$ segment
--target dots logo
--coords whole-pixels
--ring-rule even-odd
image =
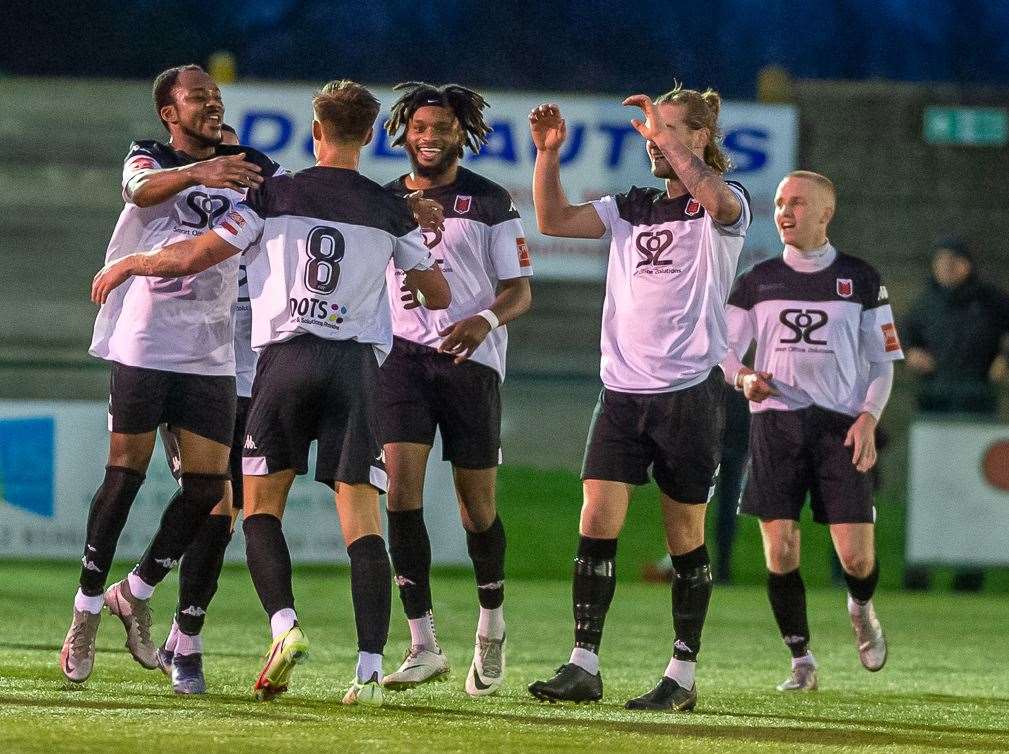
[[[986,482],[994,488],[1003,492],[1009,492],[1009,440],[1001,440],[994,443],[987,449],[982,462],[982,473]]]

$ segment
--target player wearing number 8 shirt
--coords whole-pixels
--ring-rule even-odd
[[[675,636],[673,656],[657,686],[626,704],[629,709],[687,711],[696,705],[695,666],[712,585],[708,554],[704,542],[704,515],[718,469],[724,417],[724,401],[717,366],[728,347],[724,306],[750,219],[749,198],[741,186],[721,178],[729,163],[718,143],[719,95],[710,90],[703,93],[678,87],[654,102],[640,94],[623,102],[643,108],[647,122],[631,121],[645,140],[654,175],[665,180],[665,190],[632,188],[628,193],[574,206],[566,200],[559,178],[559,152],[566,130],[556,105],[541,105],[529,115],[537,153],[534,181],[534,202],[541,231],[549,235],[591,238],[611,234],[602,328],[601,392],[589,432],[582,473],[583,503],[573,581],[575,645],[569,660],[552,679],[531,683],[529,690],[535,697],[550,701],[588,701],[602,698],[599,650],[605,617],[614,593],[616,547],[634,486],[647,482],[649,469],[660,489],[666,538],[673,565],[672,607]]]
[[[810,492],[814,520],[828,526],[848,584],[848,609],[863,666],[872,672],[881,669],[887,657],[886,641],[872,601],[879,574],[874,545],[875,516],[868,473],[876,461],[874,430],[888,399],[893,376],[893,361],[903,357],[886,291],[876,270],[863,260],[837,251],[827,239],[827,227],[835,211],[836,196],[832,181],[811,171],[796,171],[783,178],[775,195],[775,219],[785,248],[782,256],[759,264],[737,281],[727,307],[731,348],[722,364],[727,379],[751,399],[751,463],[740,511],[759,517],[768,573],[768,596],[783,639],[792,655],[792,675],[777,687],[781,691],[811,691],[817,687],[816,663],[811,652],[804,585],[799,573],[800,541],[798,522],[806,497]],[[739,360],[756,340],[755,370],[743,367]]]
[[[417,307],[407,288],[401,297],[401,272],[390,266],[388,275],[395,339],[392,353],[381,369],[381,425],[390,483],[388,502],[390,551],[411,635],[411,645],[400,668],[384,680],[389,688],[402,689],[446,677],[450,667],[435,635],[430,584],[431,548],[423,514],[424,475],[437,428],[441,432],[444,459],[451,462],[468,549],[474,567],[480,608],[473,657],[464,685],[471,697],[494,694],[505,679],[504,577],[505,529],[496,511],[495,486],[500,453],[501,405],[500,384],[504,377],[508,337],[505,325],[530,308],[532,268],[522,224],[506,189],[458,165],[465,145],[477,154],[490,130],[481,113],[486,104],[480,94],[455,84],[438,87],[416,81],[395,87],[404,93],[392,107],[387,129],[409,154],[413,172],[386,186],[401,195],[418,189],[445,208],[444,228],[425,230],[425,236],[454,292],[451,307],[440,313]]]
[[[392,346],[390,314],[385,288],[385,270],[391,258],[406,272],[406,283],[423,294],[429,307],[447,307],[451,294],[404,200],[357,173],[361,148],[371,140],[380,104],[366,88],[347,80],[328,83],[313,101],[316,166],[292,175],[268,179],[214,230],[192,241],[149,254],[135,254],[97,275],[92,295],[99,300],[129,275],[183,275],[212,266],[254,246],[246,263],[253,316],[252,343],[260,353],[247,424],[243,463],[245,491],[244,525],[249,569],[275,638],[253,689],[264,700],[286,691],[293,668],[309,648],[295,613],[289,553],[280,522],[293,477],[307,472],[309,444],[318,439],[317,480],[335,488],[338,514],[351,563],[351,587],[357,626],[359,653],[356,677],[344,699],[345,703],[382,704],[382,654],[388,633],[392,581],[378,508],[378,493],[387,487],[377,429],[375,388],[379,366]]]

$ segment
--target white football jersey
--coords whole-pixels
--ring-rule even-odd
[[[866,398],[870,363],[900,360],[903,355],[887,294],[877,271],[864,260],[828,249],[822,268],[808,272],[793,269],[781,256],[765,261],[739,278],[727,305],[731,348],[740,359],[755,339],[757,346],[753,369],[771,373],[773,384],[779,394],[750,405],[753,412],[798,410],[812,405],[852,416],[858,415]]]
[[[444,231],[423,230],[424,237],[452,290],[452,302],[447,309],[434,311],[421,307],[406,310],[400,294],[404,273],[391,264],[386,273],[395,336],[436,349],[444,338],[438,331],[490,307],[496,298],[498,281],[531,276],[533,270],[522,224],[509,194],[504,188],[460,166],[455,182],[449,185],[424,190],[424,196],[441,203],[445,214]],[[493,368],[504,380],[508,337],[506,325],[493,329],[469,359]],[[411,192],[400,179],[385,186],[400,197]]]
[[[97,357],[135,367],[214,376],[234,376],[235,362],[232,310],[238,288],[238,257],[198,274],[181,278],[132,277],[113,292],[99,310],[89,353]],[[198,236],[221,221],[243,197],[243,192],[199,186],[188,188],[156,206],[141,208],[131,202],[126,188],[137,175],[150,170],[177,167],[194,162],[191,157],[157,141],[134,142],[125,161],[122,184],[125,204],[108,247],[105,262],[110,262],[137,251],[152,250]],[[267,176],[277,169],[276,162],[247,147],[220,146],[217,155],[245,152],[247,160],[258,163]]]
[[[353,340],[373,344],[380,364],[391,349],[392,335],[385,272],[391,258],[402,269],[431,269],[435,263],[405,201],[358,173],[347,169],[316,166],[295,174],[273,177],[248,193],[245,200],[223,218],[213,231],[237,249],[249,249],[245,261],[252,312],[252,345],[258,352],[271,343],[283,342],[304,333],[335,340]]]
[[[729,227],[718,224],[689,194],[670,200],[661,188],[633,188],[626,194],[604,197],[592,203],[611,236],[601,334],[601,377],[606,389],[632,393],[661,393],[687,388],[704,381],[728,348],[725,306],[751,216],[748,194],[739,183],[727,182],[743,206],[739,219]]]

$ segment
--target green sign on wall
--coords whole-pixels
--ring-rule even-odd
[[[1009,140],[1009,116],[1004,108],[943,107],[933,106],[925,108],[923,119],[923,133],[926,143],[944,145],[995,146],[1004,146]]]

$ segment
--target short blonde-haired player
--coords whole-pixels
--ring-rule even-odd
[[[867,262],[836,250],[827,237],[827,228],[835,213],[836,193],[830,179],[809,171],[794,171],[781,180],[775,196],[775,222],[785,247],[782,255],[759,264],[738,279],[727,308],[731,350],[722,364],[726,379],[751,400],[751,467],[739,510],[759,517],[768,572],[768,594],[781,634],[792,655],[792,675],[777,688],[782,691],[811,691],[817,688],[816,662],[810,650],[804,585],[800,576],[800,534],[798,519],[809,492],[815,521],[828,525],[848,586],[847,604],[863,667],[873,672],[882,668],[887,656],[886,642],[871,599],[880,576],[874,546],[875,515],[868,472],[876,462],[874,430],[890,394],[894,361],[903,357],[886,291],[876,270]],[[755,340],[757,345],[753,371],[738,361]]]

